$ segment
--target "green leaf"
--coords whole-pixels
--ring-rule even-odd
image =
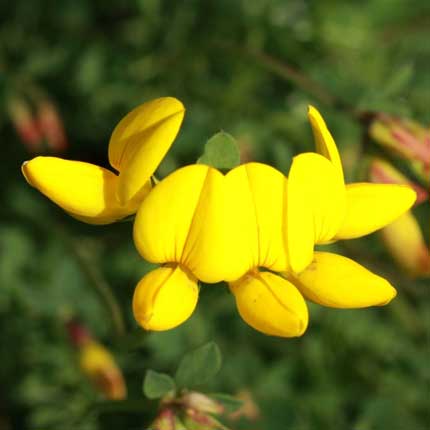
[[[197,164],[206,164],[221,170],[229,170],[240,164],[240,155],[237,143],[234,137],[225,132],[221,131],[210,138],[206,143],[203,155],[197,160]]]
[[[173,379],[169,375],[151,370],[148,370],[145,376],[143,386],[143,391],[146,397],[150,399],[155,399],[163,397],[164,395],[173,390],[175,390],[175,383]]]
[[[227,394],[219,393],[215,393],[213,394],[209,394],[208,396],[214,400],[222,404],[222,405],[225,409],[226,412],[229,413],[233,412],[240,408],[243,404],[243,401],[239,399],[238,398]]]
[[[184,388],[191,388],[202,385],[205,383],[217,374],[221,367],[222,360],[221,353],[218,346],[214,342],[210,342],[192,351],[184,356],[180,363],[175,376],[176,381],[179,387]]]

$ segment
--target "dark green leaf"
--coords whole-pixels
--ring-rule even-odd
[[[179,387],[191,388],[205,384],[209,380],[219,372],[222,361],[221,353],[217,345],[213,342],[209,342],[203,346],[198,348],[184,356],[180,363],[175,376],[176,381]]]

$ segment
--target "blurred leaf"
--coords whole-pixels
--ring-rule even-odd
[[[222,359],[221,353],[218,346],[214,342],[210,342],[192,351],[184,356],[180,363],[175,376],[175,379],[179,387],[184,388],[191,388],[205,384],[208,381],[218,373],[221,367]]]
[[[210,138],[206,143],[203,155],[197,160],[197,164],[206,164],[221,170],[229,170],[240,164],[240,155],[237,143],[233,136],[223,131],[221,131]]]
[[[154,399],[161,398],[169,392],[175,390],[175,382],[169,375],[151,370],[148,370],[145,376],[143,386],[143,391],[146,397],[150,399]]]

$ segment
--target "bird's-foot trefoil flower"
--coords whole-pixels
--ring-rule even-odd
[[[288,177],[285,240],[291,271],[285,275],[295,282],[305,297],[314,302],[327,306],[342,308],[355,308],[386,304],[396,295],[396,291],[385,279],[373,274],[363,267],[349,259],[339,255],[323,252],[314,252],[314,245],[331,243],[337,240],[357,238],[375,231],[389,224],[407,211],[415,203],[416,193],[412,188],[406,185],[359,183],[345,185],[343,171],[339,154],[335,142],[319,112],[315,108],[309,107],[309,115],[318,153],[305,153],[294,158]]]
[[[67,160],[55,157],[37,157],[23,164],[22,171],[29,184],[36,188],[73,217],[91,224],[108,224],[135,213],[140,203],[151,188],[151,177],[173,142],[180,128],[185,110],[181,102],[174,98],[164,97],[145,103],[134,109],[121,120],[114,130],[109,143],[108,156],[110,164],[118,173],[89,163]]]
[[[239,313],[250,326],[268,335],[291,337],[302,335],[308,326],[308,312],[304,297],[323,305],[344,308],[355,308],[387,304],[397,293],[388,282],[348,258],[334,254],[314,251],[314,245],[370,233],[389,223],[409,209],[415,199],[415,193],[409,186],[369,184],[356,184],[345,187],[340,159],[337,149],[320,116],[311,110],[311,118],[320,154],[303,154],[295,158],[288,179],[275,169],[264,164],[250,163],[236,167],[224,175],[214,168],[203,165],[191,165],[178,170],[160,182],[143,202],[137,214],[134,226],[134,241],[139,252],[148,261],[163,265],[143,277],[135,290],[133,308],[135,318],[142,327],[149,330],[165,330],[175,327],[185,321],[194,311],[199,296],[198,281],[211,284],[226,280],[235,298]]]
[[[429,247],[426,243],[420,226],[412,211],[408,211],[395,221],[381,230],[382,239],[388,250],[400,267],[404,268],[406,272],[412,276],[430,276],[430,251]],[[403,184],[409,184],[417,191],[417,205],[421,203],[429,205],[429,193],[422,187],[412,182],[389,163],[381,159],[373,159],[370,168],[370,180],[374,182],[381,182]]]
[[[150,330],[165,330],[179,325],[191,315],[197,303],[198,295],[198,279],[208,284],[227,280],[236,299],[238,310],[245,321],[253,327],[267,334],[287,337],[302,335],[307,326],[308,316],[305,301],[295,286],[283,277],[269,271],[284,272],[288,267],[283,239],[283,234],[286,179],[281,173],[269,166],[257,163],[250,163],[235,168],[224,175],[214,168],[203,165],[187,166],[173,173],[158,184],[142,204],[137,214],[134,227],[134,238],[137,249],[146,260],[164,265],[143,277],[136,289],[133,300],[133,307],[135,318],[143,328]]]

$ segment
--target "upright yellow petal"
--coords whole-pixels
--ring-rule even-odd
[[[233,237],[235,232],[241,236],[236,238],[241,250],[237,252],[248,259],[248,269],[262,266],[277,271],[285,271],[287,267],[286,253],[283,242],[283,226],[285,219],[285,209],[286,201],[285,197],[286,179],[279,171],[267,165],[259,163],[249,163],[237,167],[228,173],[226,179],[226,191],[229,195],[230,221],[233,231],[229,237]]]
[[[385,184],[355,183],[346,186],[347,206],[345,219],[336,234],[336,239],[350,239],[360,237],[373,232],[389,224],[411,208],[416,199],[416,192],[410,187],[405,185]]]
[[[336,254],[321,252],[315,252],[312,264],[304,271],[291,280],[306,298],[321,305],[338,308],[358,308],[384,305],[390,302],[396,295],[396,291],[387,280],[374,274],[362,266],[350,259]]]
[[[162,126],[163,122],[170,117],[179,116],[178,120],[182,121],[185,111],[183,104],[178,100],[172,97],[162,97],[142,104],[131,111],[118,123],[113,132],[109,144],[108,152],[110,165],[119,171],[123,170],[123,166],[136,150],[136,146],[143,144],[146,130],[156,127]],[[180,125],[179,121],[178,130]]]
[[[318,110],[314,106],[309,106],[308,111],[308,116],[313,132],[317,152],[331,161],[338,170],[343,180],[343,169],[339,153],[333,137],[328,129],[324,120]]]
[[[258,266],[258,235],[255,212],[255,208],[252,196],[249,187],[249,182],[245,166],[239,166],[228,173],[225,179],[225,185],[224,190],[227,219],[224,226],[226,241],[225,248],[228,253],[224,274],[224,280],[231,281],[239,279],[249,270],[254,267]]]
[[[314,153],[305,153],[295,157],[291,167],[287,183],[287,207],[285,235],[285,240],[290,266],[294,272],[301,272],[312,260],[314,243],[323,243],[331,241],[341,225],[345,214],[345,188],[343,180],[332,163],[322,156]]]
[[[71,215],[85,222],[92,224],[105,224],[113,222],[135,212],[137,208],[137,203],[130,202],[126,207],[121,207],[116,198],[117,175],[101,167],[88,163],[66,160],[54,157],[45,157],[39,156],[23,164],[22,170],[27,182]],[[146,193],[149,188],[145,187]]]
[[[389,251],[400,266],[413,276],[430,275],[430,251],[424,240],[422,232],[417,221],[411,212],[407,212],[392,223],[381,230],[383,240]]]
[[[215,169],[209,168],[199,196],[198,204],[195,209],[186,240],[181,261],[196,277],[204,282],[211,283],[219,282],[225,279],[227,273],[241,271],[241,257],[236,250],[237,241],[235,237],[236,232],[231,230],[230,213],[227,203],[226,197],[225,176]]]
[[[270,272],[256,272],[247,274],[244,278],[230,284],[230,288],[235,297],[238,310],[245,322],[255,329],[265,334],[270,335],[284,337],[294,337],[301,336],[306,330],[308,323],[308,312],[306,304],[300,293],[294,285],[285,279]]]
[[[120,202],[124,203],[139,196],[143,186],[153,174],[169,149],[178,132],[184,116],[185,109],[181,102],[174,98],[166,97],[145,103],[135,109],[123,118],[114,130],[109,145],[109,160],[112,166],[120,172],[118,195]]]
[[[190,165],[175,171],[157,184],[141,205],[137,213],[134,225],[134,242],[141,255],[150,262],[157,263],[182,262],[184,250],[196,209],[198,205],[209,170],[215,170],[205,165]]]
[[[138,284],[134,293],[133,300],[133,312],[136,320],[144,329],[158,331],[167,330],[175,327],[181,324],[190,317],[194,310],[198,300],[198,292],[197,280],[188,272],[179,266],[172,266],[170,267],[162,267],[152,271],[145,275]]]

